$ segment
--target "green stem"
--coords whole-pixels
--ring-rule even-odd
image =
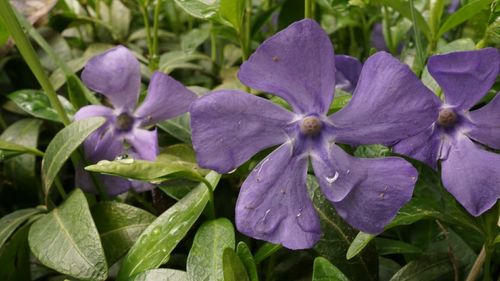
[[[152,45],[153,47],[151,36],[151,30],[148,16],[147,11],[147,7],[146,7],[141,4],[139,4],[141,13],[143,18],[145,28],[146,32],[146,44],[148,48],[148,57],[149,65],[150,69],[153,69],[153,57],[154,55]]]
[[[393,55],[396,54],[394,43],[390,26],[390,20],[389,16],[390,16],[386,6],[384,5],[382,6],[383,24],[384,31],[383,33],[386,44],[389,50]]]
[[[61,196],[64,201],[67,197],[67,195],[61,182],[59,178],[57,177],[54,182],[57,190],[58,192]]]
[[[414,2],[413,0],[409,0],[410,9],[413,27],[415,39],[416,48],[417,56],[417,63],[415,71],[419,77],[423,67],[425,61],[423,53],[422,44],[420,35],[416,21],[416,15],[415,11]]]
[[[58,98],[56,93],[47,75],[44,71],[35,51],[30,43],[21,26],[8,0],[0,0],[0,17],[5,27],[13,38],[19,51],[42,87],[46,94],[52,106],[56,111],[59,117],[65,125],[69,125],[70,121]]]
[[[153,23],[153,38],[152,55],[153,57],[151,58],[152,64],[151,66],[153,71],[154,70],[158,69],[158,61],[159,63],[158,54],[158,42],[159,22],[159,15],[160,13],[162,0],[157,0],[154,12]]]
[[[429,54],[433,54],[437,46],[437,41],[440,39],[437,37],[440,26],[440,20],[443,12],[444,6],[444,1],[442,0],[431,0],[430,3],[430,7],[429,26],[431,30],[432,39],[429,45]]]
[[[209,199],[208,202],[208,214],[210,219],[215,219],[216,217],[215,207],[214,198],[214,188],[210,182],[203,177],[200,177],[200,180],[206,185],[208,192]]]
[[[314,0],[305,0],[305,13],[304,17],[307,18],[313,18],[312,13],[312,1]]]

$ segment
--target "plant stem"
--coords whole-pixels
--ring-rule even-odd
[[[152,55],[150,67],[153,71],[154,70],[158,69],[158,41],[159,21],[159,15],[160,13],[162,0],[157,0],[154,12],[153,23],[153,38]]]
[[[486,255],[485,246],[483,246],[480,252],[473,265],[471,270],[467,276],[466,280],[464,281],[476,281],[480,273],[485,260]]]
[[[437,41],[440,39],[436,36],[438,36],[438,32],[440,25],[440,20],[443,12],[444,6],[444,1],[442,0],[431,0],[430,3],[430,7],[429,26],[431,30],[431,34],[432,38],[430,43],[429,46],[429,54],[432,54],[435,50],[437,46]]]
[[[141,4],[138,5],[140,5],[140,9],[143,19],[146,32],[146,42],[148,49],[148,55],[149,67],[151,70],[153,66],[152,63],[153,65],[152,59],[153,61],[153,52],[152,45],[153,47],[151,36],[151,30],[147,11],[147,7],[146,7]]]
[[[64,125],[68,125],[70,121],[58,98],[56,93],[47,75],[44,71],[38,58],[36,53],[24,32],[8,0],[0,0],[0,17],[5,27],[13,38],[18,49],[45,92],[49,100],[51,105],[56,111]]]
[[[413,27],[415,39],[416,49],[417,54],[416,56],[418,60],[417,61],[416,72],[419,77],[423,67],[425,61],[422,49],[422,44],[420,35],[416,21],[415,9],[413,0],[409,0],[410,9]]]
[[[385,4],[382,6],[383,24],[384,31],[383,33],[386,44],[389,50],[393,55],[396,54],[394,43],[390,26],[390,22],[389,13]]]
[[[312,0],[305,0],[305,13],[304,17],[307,18],[313,18],[312,15]]]
[[[59,178],[57,177],[54,182],[57,190],[59,194],[60,194],[64,201],[67,197],[67,195],[61,182]]]

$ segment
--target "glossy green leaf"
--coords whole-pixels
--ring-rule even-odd
[[[238,243],[236,252],[238,255],[245,268],[248,275],[250,281],[257,281],[259,280],[258,275],[256,264],[252,254],[246,243],[242,242]]]
[[[330,201],[322,194],[316,179],[312,176],[308,176],[307,185],[316,210],[319,216],[323,232],[323,235],[313,249],[320,255],[327,259],[338,268],[352,281],[358,280],[363,281],[376,280],[378,275],[377,271],[378,267],[378,258],[374,245],[370,245],[360,254],[350,260],[346,260],[346,256],[348,249],[357,233],[353,228],[346,224],[336,212]]]
[[[70,123],[70,125],[66,127],[57,134],[55,136],[49,144],[46,150],[42,163],[42,176],[45,196],[48,196],[52,184],[59,171],[63,165],[70,156],[80,145],[87,137],[104,123],[105,119],[101,117],[94,117]]]
[[[354,239],[350,245],[347,252],[346,257],[348,260],[354,257],[360,253],[369,243],[371,241],[377,236],[370,234],[362,232],[359,232]]]
[[[8,95],[9,98],[18,106],[23,110],[28,113],[35,117],[41,118],[46,120],[58,122],[62,122],[59,118],[56,110],[51,107],[48,97],[40,90],[31,90],[28,89],[24,90],[19,90]],[[64,108],[67,113],[70,117],[74,115],[75,111],[71,103],[62,96],[58,96],[58,97]]]
[[[126,280],[134,275],[147,270],[157,268],[169,260],[169,255],[189,230],[201,214],[208,201],[209,193],[206,185],[201,183],[181,200],[171,207],[160,216],[151,224],[146,229],[132,247],[124,259],[118,275],[118,280]],[[221,176],[215,172],[211,172],[206,176],[206,180],[215,188]]]
[[[411,14],[411,10],[409,4],[409,2],[400,0],[381,0],[381,3],[388,6],[392,8],[406,18],[412,20]],[[431,40],[432,37],[431,32],[426,20],[418,10],[415,10],[415,16],[417,25],[419,30],[425,35],[428,40]]]
[[[317,257],[314,261],[313,270],[313,274],[312,281],[350,281],[338,268],[333,265],[326,259],[322,257]]]
[[[242,29],[243,20],[245,8],[245,0],[220,0],[220,5],[219,12],[222,19],[226,21],[239,33]]]
[[[446,20],[441,26],[438,33],[438,37],[441,37],[445,33],[455,27],[464,22],[468,20],[489,6],[492,2],[492,0],[476,0],[470,2],[466,5],[462,7],[454,13],[449,16]]]
[[[79,189],[75,189],[62,205],[56,208],[33,224],[29,233],[29,244],[32,252],[44,265],[64,274],[83,280],[105,280],[107,277],[107,265],[103,249],[100,241],[99,234],[94,223],[84,193]]]
[[[175,0],[175,3],[180,7],[186,12],[191,15],[197,18],[204,19],[216,19],[218,15],[217,15],[220,3],[219,4],[219,0]]]
[[[449,280],[445,277],[453,276],[453,267],[448,255],[440,255],[438,256],[434,256],[426,257],[416,260],[411,261],[398,271],[390,280],[393,281],[419,281],[424,280],[428,281],[439,280]]]
[[[379,255],[398,254],[419,254],[423,253],[422,249],[402,241],[390,239],[382,238],[376,238],[375,241]]]
[[[161,281],[186,281],[188,280],[186,272],[178,270],[172,269],[155,269],[153,270],[149,270],[138,274],[128,280],[129,281],[156,281],[154,280]]]
[[[0,249],[3,245],[15,231],[18,228],[30,218],[33,216],[42,212],[40,209],[31,208],[29,209],[23,209],[15,211],[5,216],[0,219]]]
[[[255,255],[255,264],[259,264],[282,248],[282,245],[278,244],[266,243],[258,249]]]
[[[190,118],[188,113],[184,114],[179,116],[159,123],[157,125],[158,127],[169,134],[185,143],[191,144]]]
[[[95,204],[91,209],[91,212],[100,235],[102,243],[108,264],[113,264],[130,249],[142,232],[155,220],[155,216],[139,208],[126,204],[110,201]]]
[[[234,228],[230,221],[224,218],[205,222],[197,231],[190,251],[188,257],[186,267],[189,280],[192,281],[202,280],[215,281],[224,280],[223,263],[223,252],[225,248],[229,248],[234,249],[235,245],[235,239]]]
[[[236,253],[232,248],[225,248],[223,252],[222,258],[223,276],[224,276],[223,281],[248,281],[250,280],[246,271],[245,267],[239,257]]]

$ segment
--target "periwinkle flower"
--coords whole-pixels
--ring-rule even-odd
[[[143,103],[137,109],[136,107],[141,85],[141,76],[139,63],[132,53],[126,48],[122,46],[118,46],[90,59],[82,72],[82,79],[86,86],[93,90],[102,94],[108,98],[113,108],[97,105],[91,105],[83,107],[75,114],[75,121],[95,116],[102,116],[106,118],[106,123],[84,141],[85,158],[93,164],[101,160],[112,160],[125,154],[136,159],[154,161],[158,153],[158,140],[156,130],[151,131],[144,129],[158,122],[181,114],[187,111],[191,103],[197,96],[187,89],[180,83],[167,75],[156,71],[152,76],[148,89],[148,93]],[[150,184],[138,181],[133,181],[111,176],[99,176],[105,185],[109,195],[116,195],[133,188],[137,191],[143,191],[153,187]],[[97,192],[87,173],[77,168],[76,182],[78,186],[87,191]]]
[[[432,56],[429,60],[427,67],[430,73],[440,86],[445,96],[444,103],[436,99],[440,106],[434,110],[437,116],[431,126],[420,133],[401,141],[394,146],[394,151],[414,158],[426,163],[436,170],[439,159],[441,163],[441,175],[443,185],[465,208],[472,216],[478,216],[493,206],[500,197],[500,155],[488,151],[472,140],[500,150],[500,94],[486,105],[476,110],[470,110],[485,95],[495,82],[500,68],[500,52],[492,47],[480,50],[457,52]]]
[[[242,185],[236,208],[236,224],[239,231],[251,237],[281,244],[290,249],[311,248],[321,236],[320,222],[307,192],[306,181],[309,158],[323,192],[341,216],[354,227],[369,233],[380,233],[401,207],[410,199],[418,172],[402,158],[364,159],[352,157],[335,143],[342,143],[355,145],[394,142],[428,126],[436,116],[432,113],[436,106],[431,93],[407,67],[386,53],[377,53],[366,61],[350,103],[332,116],[326,116],[334,95],[336,71],[333,48],[329,38],[316,22],[307,19],[295,23],[265,41],[241,67],[238,78],[247,86],[279,96],[291,105],[293,113],[263,98],[237,90],[221,90],[210,93],[193,102],[190,110],[193,142],[199,164],[224,174],[236,168],[262,149],[278,145],[280,146],[258,164]]]

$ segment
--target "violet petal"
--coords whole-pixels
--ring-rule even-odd
[[[357,87],[349,104],[329,118],[337,129],[334,133],[336,142],[354,145],[369,144],[389,144],[412,135],[430,126],[437,119],[440,101],[414,74],[407,65],[403,64],[386,52],[378,52],[365,62]]]
[[[447,158],[441,161],[442,171],[442,179],[444,187],[462,204],[468,212],[474,216],[479,216],[494,205],[500,197],[500,155],[485,150],[472,142],[470,139],[463,135],[459,135],[454,143],[451,147]]]
[[[308,19],[304,19],[293,24],[265,41],[251,56],[248,61],[244,62],[241,66],[238,76],[242,83],[253,88],[280,96],[288,102],[297,113],[326,113],[333,98],[335,82],[335,64],[333,48],[329,37],[315,21]]]
[[[240,232],[254,238],[261,239],[273,243],[279,243],[290,249],[302,249],[311,248],[319,239],[321,235],[321,229],[319,220],[307,191],[306,182],[308,159],[306,154],[294,155],[292,145],[284,144],[259,163],[245,181],[241,189],[236,206],[236,226]]]
[[[494,83],[498,75],[500,67],[500,52],[494,48],[486,48],[480,50],[456,52],[440,55],[436,55],[429,58],[428,69],[430,73],[440,86],[444,93],[446,103],[458,109],[468,109],[475,105],[488,91]]]
[[[341,89],[347,92],[352,93],[357,85],[362,68],[362,64],[357,58],[345,55],[335,55],[336,79],[335,77],[336,85],[336,89]]]
[[[145,99],[135,112],[135,115],[141,119],[141,126],[147,126],[155,124],[158,122],[177,116],[188,111],[190,104],[196,99],[196,95],[179,82],[167,75],[157,71],[152,76],[148,89],[148,93]]]
[[[122,46],[118,46],[109,50],[90,59],[87,63],[81,75],[83,81],[87,87],[104,95],[109,98],[115,109],[124,110],[132,112],[135,107],[139,95],[141,78],[139,63],[133,54],[126,48]]]
[[[473,139],[489,146],[495,149],[500,149],[500,94],[497,94],[488,104],[477,110],[470,112],[470,117],[472,124],[469,125],[469,130],[466,134]]]
[[[396,153],[406,155],[410,157],[418,160],[425,163],[431,167],[436,170],[437,168],[437,162],[440,156],[439,154],[442,143],[441,136],[441,132],[437,129],[434,124],[428,128],[420,133],[416,135],[402,140],[397,143],[393,146],[393,151]]]
[[[203,167],[213,169],[220,173],[226,173],[236,168],[262,149],[283,143],[288,139],[284,129],[293,118],[293,114],[265,99],[257,97],[247,93],[235,90],[222,90],[208,94],[193,102],[190,110],[193,146],[197,154],[198,163]]]
[[[124,138],[132,147],[132,151],[139,155],[139,159],[151,161],[155,161],[157,156],[159,152],[158,143],[158,138],[156,129],[152,131],[136,128],[129,134]]]

